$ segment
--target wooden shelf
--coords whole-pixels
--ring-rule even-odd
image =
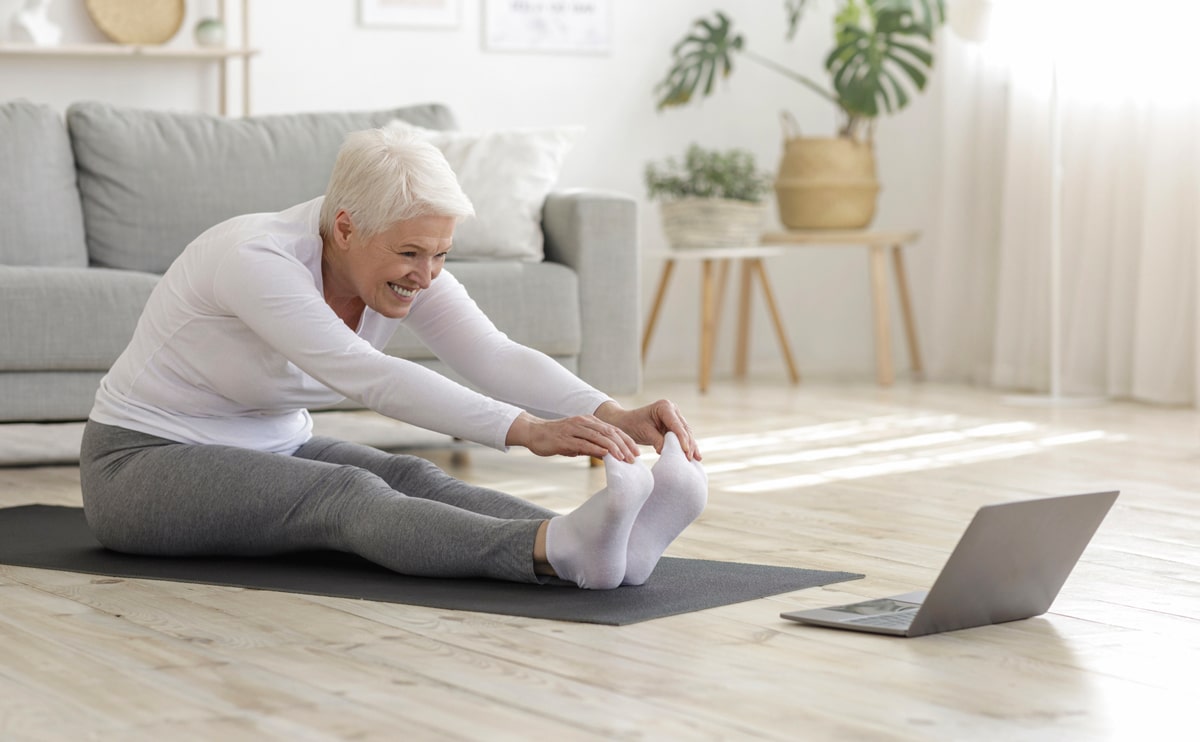
[[[0,42],[0,58],[81,59],[128,59],[153,62],[168,61],[191,61],[215,65],[219,73],[218,110],[223,117],[228,114],[227,87],[231,61],[236,69],[240,67],[242,78],[242,95],[241,116],[250,116],[250,60],[261,51],[249,47],[249,0],[240,0],[241,17],[239,45],[214,47],[153,45],[110,43],[75,43],[47,46],[25,43]],[[217,19],[223,23],[227,17],[226,0],[220,0]]]
[[[83,58],[126,57],[152,57],[158,59],[203,60],[219,60],[233,58],[248,58],[259,53],[258,49],[226,47],[169,47],[150,45],[130,45],[110,43],[77,44],[50,46],[41,46],[30,44],[0,43],[0,56],[25,56]]]

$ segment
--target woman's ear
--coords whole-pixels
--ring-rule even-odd
[[[343,209],[338,211],[335,217],[334,228],[334,240],[338,247],[345,249],[349,247],[349,242],[356,229],[349,214],[346,210]]]

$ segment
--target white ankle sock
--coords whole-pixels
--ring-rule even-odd
[[[631,529],[653,486],[653,476],[641,462],[623,463],[608,455],[605,459],[607,485],[571,513],[550,519],[546,534],[547,558],[558,577],[577,583],[579,587],[593,589],[611,589],[620,585],[626,571],[626,553]]]
[[[634,523],[630,536],[624,585],[640,585],[646,582],[668,545],[700,515],[707,501],[707,477],[700,463],[686,458],[674,433],[666,433],[660,459],[652,468],[653,490]]]

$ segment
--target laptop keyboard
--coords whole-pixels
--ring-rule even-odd
[[[873,615],[860,618],[853,619],[847,622],[860,625],[864,625],[883,628],[894,628],[899,629],[908,628],[911,624],[917,612],[916,610],[894,613]]]

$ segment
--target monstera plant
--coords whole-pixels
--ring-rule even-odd
[[[665,78],[655,88],[659,109],[680,106],[715,93],[717,80],[731,75],[736,58],[743,57],[782,74],[838,108],[838,142],[798,137],[798,132],[785,131],[785,155],[776,184],[783,222],[793,228],[857,227],[870,222],[878,189],[871,141],[876,118],[902,109],[925,87],[932,69],[934,33],[945,20],[945,0],[838,0],[833,20],[833,45],[823,58],[829,77],[827,85],[752,51],[728,15],[722,12],[696,20],[685,37],[672,50],[673,63]],[[786,38],[792,39],[813,0],[784,0]],[[846,207],[847,198],[859,204]]]
[[[829,87],[750,50],[728,16],[718,10],[713,19],[701,18],[695,21],[690,32],[672,49],[673,65],[666,77],[657,87],[659,108],[682,105],[692,101],[699,87],[704,97],[713,94],[717,78],[731,75],[735,57],[739,55],[782,74],[838,107],[841,114],[840,136],[860,137],[866,124],[885,112],[890,113],[904,108],[911,100],[910,89],[923,90],[933,65],[933,35],[945,18],[944,0],[841,0],[834,21],[834,47],[825,55],[824,65],[831,78]],[[786,38],[793,39],[804,13],[813,0],[785,0]]]

